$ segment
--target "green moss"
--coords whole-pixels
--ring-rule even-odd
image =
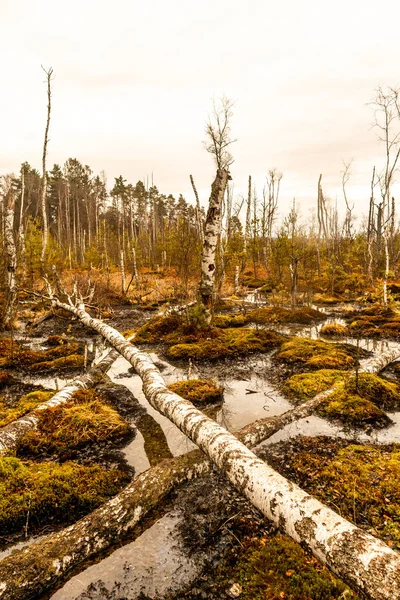
[[[342,344],[331,344],[318,340],[312,340],[308,338],[296,337],[283,345],[281,350],[276,356],[277,359],[287,364],[302,365],[315,369],[347,369],[352,368],[355,364],[355,356],[356,349],[350,346]]]
[[[355,599],[356,597],[343,583],[334,576],[314,558],[305,553],[303,549],[288,537],[278,534],[274,537],[265,537],[255,541],[243,551],[235,566],[231,568],[224,563],[217,569],[216,576],[217,584],[222,593],[231,587],[233,581],[242,587],[241,600],[277,600],[283,598],[294,600],[331,600],[340,598]]]
[[[257,331],[253,329],[241,328],[237,329],[214,330],[215,337],[194,343],[178,344],[171,347],[168,351],[168,355],[173,358],[192,358],[198,360],[213,360],[243,354],[248,354],[254,352],[265,352],[275,347],[282,342],[283,337],[271,331]]]
[[[297,374],[292,376],[283,386],[283,392],[290,398],[299,402],[303,402],[312,398],[319,393],[329,389],[337,383],[343,380],[344,375],[342,371],[330,369],[323,369],[312,372]]]
[[[339,441],[303,438],[299,443],[301,451],[295,454],[291,451],[290,467],[292,476],[299,485],[348,519],[359,525],[374,529],[374,533],[395,547],[400,548],[400,445],[382,447],[351,445],[341,449]]]
[[[384,427],[391,423],[389,417],[377,406],[369,400],[355,393],[348,392],[343,384],[339,384],[334,393],[330,395],[323,404],[319,406],[318,413],[324,417],[339,421],[349,426],[358,427],[371,424],[377,427]]]
[[[328,324],[326,325],[325,325],[321,328],[320,333],[326,336],[339,337],[344,337],[349,336],[350,333],[348,327],[338,324]]]
[[[267,284],[268,283],[266,279],[256,278],[252,276],[248,276],[243,278],[243,285],[244,285],[251,289],[256,289],[261,287]]]
[[[61,344],[44,351],[35,351],[25,348],[23,344],[8,339],[4,339],[0,345],[0,366],[7,367],[13,367],[20,368],[27,371],[34,371],[41,370],[43,365],[45,369],[51,363],[63,358],[70,359],[72,365],[72,357],[76,357],[79,347],[79,343],[71,343]],[[83,361],[76,361],[82,367]],[[62,364],[62,359],[59,364]],[[39,363],[42,366],[38,367]]]
[[[201,405],[211,403],[219,402],[223,400],[223,388],[217,386],[209,381],[198,379],[191,379],[189,380],[182,380],[169,385],[168,388],[172,391],[194,404],[199,404]]]
[[[19,399],[15,406],[9,407],[2,402],[0,402],[0,427],[2,427],[31,411],[39,405],[45,402],[55,394],[55,391],[36,391],[28,394]]]
[[[97,442],[105,440],[111,440],[123,437],[129,434],[131,429],[128,423],[122,419],[116,411],[102,402],[100,396],[93,398],[94,394],[90,394],[87,402],[82,399],[82,395],[77,397],[78,404],[70,403],[51,408],[45,411],[41,412],[36,430],[28,431],[18,443],[18,454],[35,455],[53,452],[62,453],[70,449],[84,445],[90,442]]]
[[[97,466],[81,466],[70,462],[59,465],[48,463],[35,464],[30,462],[25,462],[13,457],[0,458],[0,530],[4,533],[14,532],[26,527],[27,521],[30,530],[54,522],[70,522],[79,518],[91,511],[115,494],[127,483],[127,476],[116,470],[106,471]]]
[[[385,410],[391,410],[398,409],[400,405],[400,387],[395,383],[387,381],[376,375],[367,373],[360,373],[357,380],[355,376],[352,376],[346,383],[346,390],[351,393],[357,393],[361,396],[370,400],[379,407]]]
[[[326,294],[315,294],[313,300],[315,303],[327,305],[336,304],[340,302],[343,302],[343,297],[336,294],[330,294],[324,293]]]
[[[219,314],[221,315],[215,315],[213,321],[214,326],[219,328],[223,328],[240,327],[246,324],[246,319],[244,315],[225,315]]]
[[[247,313],[246,318],[247,322],[252,322],[261,324],[270,323],[296,323],[307,324],[324,319],[325,315],[319,311],[311,308],[288,309],[281,307],[265,307],[256,309]]]
[[[80,355],[76,354],[72,354],[72,355],[61,357],[51,361],[45,361],[38,363],[32,364],[30,367],[30,371],[35,372],[47,372],[45,373],[53,372],[61,370],[65,370],[76,369],[84,367],[84,357]]]
[[[182,325],[182,318],[176,314],[172,314],[168,316],[154,317],[146,323],[136,332],[135,341],[136,344],[145,343],[157,343],[163,340],[167,334],[173,332]]]

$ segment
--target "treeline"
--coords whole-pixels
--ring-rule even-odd
[[[173,269],[182,280],[184,288],[190,278],[199,274],[205,212],[183,198],[161,193],[155,185],[147,187],[140,181],[133,185],[120,176],[108,192],[104,174],[96,175],[88,166],[71,157],[62,167],[55,165],[47,175],[45,198],[49,239],[43,265],[41,258],[43,241],[42,222],[42,176],[26,162],[22,164],[19,176],[3,176],[1,214],[4,245],[4,216],[9,197],[13,195],[14,217],[13,228],[18,258],[18,269],[24,279],[32,284],[44,270],[49,271],[54,263],[58,269],[96,269],[105,273],[113,269],[163,271]],[[336,207],[331,206],[324,194],[320,176],[314,214],[305,225],[300,215],[300,207],[294,202],[288,214],[278,219],[281,174],[274,169],[268,173],[262,194],[258,196],[249,177],[247,198],[234,199],[232,193],[232,185],[228,186],[225,196],[222,221],[223,225],[217,251],[217,284],[219,291],[224,281],[242,283],[253,285],[267,283],[271,289],[286,288],[293,297],[300,292],[327,291],[341,293],[362,289],[384,275],[389,261],[389,279],[399,277],[400,236],[394,200],[383,216],[380,198],[375,199],[373,185],[369,202],[369,215],[357,226],[345,193],[345,216],[341,219]]]

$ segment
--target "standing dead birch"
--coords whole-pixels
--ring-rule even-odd
[[[43,242],[41,254],[41,263],[42,269],[44,272],[44,262],[48,241],[48,224],[46,200],[47,190],[47,179],[46,162],[47,154],[48,136],[50,123],[51,109],[51,80],[53,73],[53,69],[50,67],[47,71],[42,65],[42,68],[46,75],[47,87],[47,98],[48,102],[47,109],[47,116],[44,139],[42,159],[42,178],[41,201],[42,216],[43,238]]]

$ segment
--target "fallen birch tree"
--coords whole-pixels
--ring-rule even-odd
[[[71,526],[11,555],[0,563],[0,579],[6,587],[7,593],[6,597],[12,600],[21,600],[28,593],[32,596],[45,588],[51,588],[61,581],[70,570],[114,544],[116,540],[131,532],[150,510],[156,507],[169,492],[178,485],[190,479],[207,474],[211,468],[211,464],[202,452],[194,451],[189,454],[164,461],[140,475],[119,494],[92,513]],[[245,427],[235,435],[246,445],[254,446],[260,443],[289,423],[308,415],[334,390],[329,390],[317,396],[312,400],[294,408],[279,416],[263,419]],[[378,360],[372,359],[364,365],[363,370],[370,372],[374,369],[379,370],[398,356],[389,351]]]
[[[234,486],[246,496],[265,516],[296,541],[307,547],[318,560],[329,567],[332,571],[353,589],[367,598],[378,600],[391,600],[400,597],[400,556],[383,542],[375,538],[344,519],[276,472],[253,453],[232,434],[207,417],[189,402],[184,400],[168,389],[160,373],[149,357],[131,344],[116,330],[88,314],[83,305],[76,306],[53,299],[54,304],[76,315],[86,325],[99,332],[135,369],[143,381],[143,391],[150,404],[180,428],[210,459],[224,473]]]

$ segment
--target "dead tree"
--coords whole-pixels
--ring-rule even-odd
[[[357,592],[372,600],[392,600],[400,595],[400,558],[398,553],[390,549],[386,544],[348,522],[280,475],[258,458],[234,436],[198,410],[189,402],[179,397],[168,389],[160,373],[149,357],[131,344],[116,330],[88,314],[82,305],[65,304],[53,299],[54,304],[75,314],[83,323],[97,331],[132,364],[142,380],[144,394],[151,405],[178,426],[209,458],[227,477],[262,513],[296,541],[303,544],[320,560]]]
[[[196,220],[196,224],[200,240],[203,245],[204,239],[204,228],[203,217],[202,213],[198,194],[197,189],[195,185],[194,179],[192,175],[190,175],[190,179],[191,183],[194,193],[196,201],[195,216]]]
[[[44,139],[42,158],[42,178],[41,201],[42,217],[43,241],[41,255],[41,261],[42,269],[44,272],[44,262],[48,241],[48,224],[46,200],[47,192],[47,179],[46,162],[47,154],[48,136],[50,123],[51,109],[51,81],[53,70],[51,67],[47,70],[42,67],[42,68],[46,75],[47,85],[47,98],[48,102],[47,109],[47,116]]]
[[[381,193],[381,213],[378,212],[378,238],[382,235],[384,244],[385,266],[385,270],[383,286],[383,303],[387,306],[387,283],[389,275],[390,263],[389,249],[390,243],[390,234],[393,208],[391,204],[391,189],[400,154],[400,108],[398,98],[400,90],[390,88],[386,91],[380,86],[376,91],[375,97],[371,103],[374,111],[374,115],[375,119],[374,126],[379,132],[378,136],[380,141],[384,142],[385,154],[385,162],[384,169],[378,177]]]
[[[22,550],[17,551],[0,562],[0,598],[4,597],[8,600],[24,600],[28,595],[33,596],[56,585],[70,571],[88,559],[105,550],[133,529],[173,488],[189,479],[205,475],[210,472],[211,464],[201,451],[193,451],[186,455],[164,461],[140,475],[119,494],[94,512],[60,532],[52,534]],[[315,398],[276,417],[263,419],[247,426],[235,435],[246,446],[253,447],[270,437],[284,426],[296,420],[310,415],[336,388],[318,394]],[[396,351],[390,350],[369,361],[362,369],[366,372],[378,372],[399,356]],[[387,598],[388,596],[372,596],[376,598]],[[15,573],[19,573],[20,577],[15,577]]]
[[[15,200],[14,191],[12,187],[12,177],[8,176],[3,179],[4,222],[4,243],[6,258],[6,295],[2,318],[2,328],[7,329],[12,328],[17,298],[17,257],[16,246],[14,238],[14,216]]]
[[[201,279],[199,289],[201,301],[207,309],[211,308],[214,293],[216,266],[216,250],[222,227],[222,215],[223,201],[227,184],[230,177],[229,168],[234,160],[228,150],[229,145],[233,143],[230,133],[230,122],[232,115],[232,103],[225,98],[221,98],[220,106],[214,105],[213,115],[206,127],[206,134],[207,138],[205,144],[207,151],[213,155],[217,168],[216,176],[212,185],[204,231],[204,238],[201,267]]]
[[[343,162],[344,167],[344,171],[342,173],[342,189],[345,202],[346,206],[346,215],[344,223],[344,232],[345,236],[351,241],[353,236],[352,232],[353,220],[352,212],[354,208],[354,202],[351,206],[347,197],[346,186],[350,178],[351,170],[353,159],[352,159],[347,162]]]

